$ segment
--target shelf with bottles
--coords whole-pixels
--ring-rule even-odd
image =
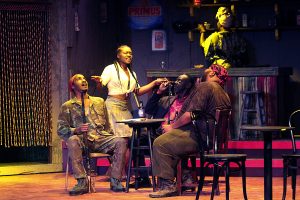
[[[234,17],[234,23],[232,28],[234,31],[249,32],[260,32],[275,31],[275,37],[278,41],[280,31],[295,31],[300,30],[300,1],[286,0],[233,0],[229,1],[221,0],[203,0],[196,6],[193,4],[194,0],[183,0],[177,5],[180,7],[188,7],[190,12],[190,16],[194,17],[196,13],[195,11],[199,12],[199,16],[197,17],[197,21],[202,24],[205,22],[212,25],[207,30],[207,32],[211,32],[216,31],[214,20],[214,16],[211,14],[216,13],[218,8],[223,6],[230,7]],[[194,24],[192,24],[190,29],[185,32],[197,32],[200,31],[196,29]]]
[[[177,2],[177,6],[180,7],[184,7],[188,8],[192,7],[196,8],[207,7],[220,7],[224,6],[227,7],[233,5],[244,7],[255,6],[271,6],[277,3],[277,4],[282,5],[288,4],[291,5],[299,5],[299,2],[296,0],[201,0],[199,4],[195,5],[194,0],[180,0]]]
[[[242,31],[249,32],[263,32],[274,31],[276,29],[284,31],[289,31],[287,30],[293,31],[300,30],[300,26],[279,26],[275,27],[264,27],[260,28],[248,27],[236,27],[232,28],[232,31],[239,31],[244,32]],[[217,31],[218,30],[214,28],[210,28],[206,30],[208,33]],[[193,32],[199,32],[199,30],[195,29],[193,29]]]
[[[249,32],[261,32],[274,31],[274,29],[285,30],[300,30],[300,26],[298,27],[280,26],[276,26],[278,27],[232,27],[231,29],[232,31]],[[186,33],[191,32],[198,33],[199,31],[198,27],[197,29],[197,24],[193,23],[190,23],[186,21],[177,21],[173,23],[173,28],[176,33]],[[218,30],[214,27],[209,27],[211,28],[206,28],[206,32],[209,33],[211,33],[216,31]],[[200,21],[199,24],[201,24]]]
[[[254,27],[250,25],[246,27],[232,27],[231,29],[232,31],[243,32],[262,32],[281,31],[298,31],[300,30],[300,26],[286,25],[280,25],[276,26],[270,25],[259,27]],[[204,22],[195,23],[197,22],[191,23],[187,21],[177,21],[173,23],[173,28],[176,33],[186,33],[190,32],[199,33],[199,29],[197,28],[197,24],[200,24]],[[209,33],[211,33],[217,31],[217,30],[215,27],[211,26],[208,28],[206,28],[206,32]]]

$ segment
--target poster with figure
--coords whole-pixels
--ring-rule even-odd
[[[166,44],[166,32],[163,30],[153,30],[152,33],[152,51],[165,51],[167,49]]]

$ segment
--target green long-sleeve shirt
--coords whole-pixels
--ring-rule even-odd
[[[97,140],[106,136],[112,136],[113,132],[109,124],[107,116],[107,112],[103,98],[97,97],[89,96],[90,102],[89,108],[89,112],[86,116],[86,120],[89,124],[88,139],[92,141]],[[61,107],[60,113],[58,119],[58,127],[57,125],[58,134],[62,139],[66,140],[74,134],[75,129],[83,123],[82,118],[82,113],[81,100],[76,98],[76,97],[64,103]]]

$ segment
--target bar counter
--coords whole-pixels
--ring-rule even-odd
[[[228,70],[229,76],[234,77],[244,77],[263,76],[288,76],[293,74],[293,69],[290,67],[248,67],[246,68],[231,68]],[[170,70],[146,70],[146,72],[147,78],[166,77],[176,77],[180,75],[181,74],[186,73],[194,77],[200,77],[203,73],[205,68],[189,68],[191,69]]]

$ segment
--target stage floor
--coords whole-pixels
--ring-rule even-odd
[[[39,199],[48,200],[66,200],[70,199],[74,200],[78,199],[83,200],[106,199],[107,200],[111,199],[116,200],[126,200],[124,199],[137,200],[150,199],[147,195],[151,192],[151,188],[145,188],[137,190],[130,189],[129,193],[114,193],[109,190],[109,182],[107,182],[107,177],[103,176],[98,176],[97,178],[96,185],[97,193],[87,194],[74,197],[69,196],[65,188],[65,173],[49,173],[45,174],[34,174],[28,175],[6,176],[0,176],[0,200],[41,200]],[[263,200],[263,177],[247,177],[247,189],[248,199]],[[243,200],[241,178],[239,177],[232,177],[230,180],[231,193],[230,191],[230,199],[235,200]],[[282,178],[276,176],[273,180],[273,199],[277,200],[281,199],[282,191]],[[167,200],[173,199],[188,200],[195,199],[195,193],[187,192],[182,195],[184,196],[167,198]],[[215,196],[216,200],[225,200],[225,182],[220,183],[221,196]],[[205,193],[200,196],[200,199],[205,200],[211,199],[208,193],[211,189],[210,185],[203,188]],[[296,193],[297,194],[296,199],[300,199],[300,178],[298,175],[297,179],[298,185]],[[288,186],[287,199],[291,199],[291,195],[290,178],[288,180]],[[69,179],[69,189],[76,183],[74,179],[70,174]],[[224,181],[224,176],[220,178]],[[211,180],[211,177],[207,178]]]

